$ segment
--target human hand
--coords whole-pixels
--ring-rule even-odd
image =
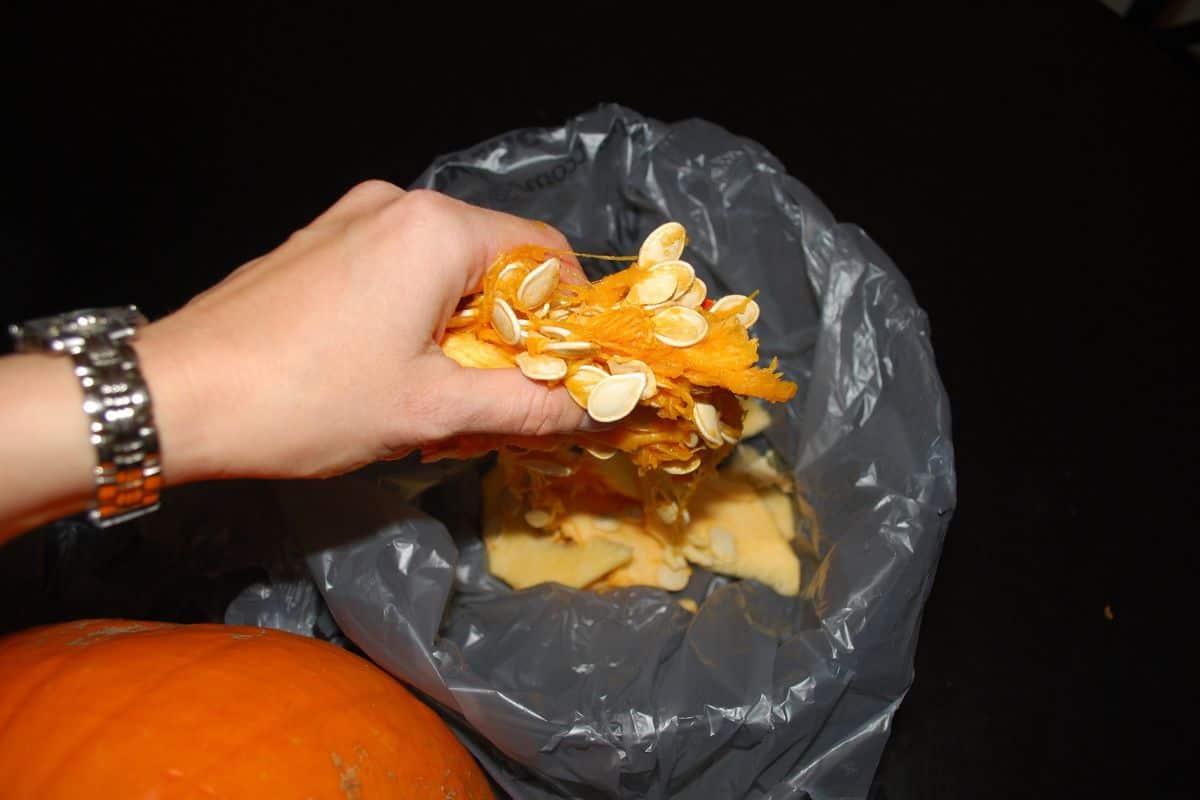
[[[547,434],[574,430],[585,417],[563,388],[551,390],[522,376],[517,369],[477,370],[462,368],[443,355],[436,343],[460,298],[479,289],[485,269],[500,252],[526,242],[566,251],[568,241],[551,226],[476,207],[430,191],[408,191],[374,180],[357,186],[317,219],[270,253],[248,263],[175,313],[147,327],[135,345],[154,399],[168,484],[215,477],[305,477],[335,475],[376,460],[400,457],[424,443],[463,433]],[[585,280],[577,262],[564,255],[562,278],[569,283]]]

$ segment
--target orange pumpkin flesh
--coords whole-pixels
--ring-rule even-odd
[[[316,798],[367,800],[375,798],[493,798],[484,774],[438,716],[388,675],[365,660],[329,644],[273,630],[225,625],[178,625],[120,620],[90,620],[34,629],[0,639],[0,795],[6,798]]]

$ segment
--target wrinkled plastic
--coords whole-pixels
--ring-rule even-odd
[[[560,128],[517,131],[437,160],[415,184],[555,225],[583,252],[634,253],[647,232],[668,218],[683,221],[692,237],[686,255],[713,296],[759,289],[761,353],[779,356],[781,369],[801,386],[795,400],[774,410],[769,442],[785,457],[816,512],[823,532],[815,559],[805,562],[806,580],[826,571],[813,599],[784,598],[751,581],[731,581],[698,571],[686,593],[702,601],[694,618],[666,592],[638,588],[599,595],[548,584],[516,593],[489,575],[478,535],[478,473],[465,469],[422,496],[436,518],[403,503],[410,494],[358,478],[287,491],[281,506],[304,545],[317,587],[343,632],[375,661],[440,703],[496,780],[515,797],[864,798],[898,706],[910,684],[918,625],[955,499],[949,409],[932,354],[927,320],[895,266],[860,229],[840,223],[762,147],[700,120],[666,125],[612,105],[580,116]],[[256,611],[242,607],[237,621],[261,621],[288,604],[286,594]],[[300,594],[295,603],[313,617],[311,599]],[[584,261],[593,276],[614,266]]]

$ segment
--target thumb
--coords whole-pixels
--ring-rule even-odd
[[[543,383],[526,378],[517,368],[482,369],[462,367],[445,357],[438,356],[443,363],[437,384],[446,417],[444,421],[456,434],[473,433],[491,433],[525,435],[545,435],[575,431],[585,419],[585,413],[561,386],[552,389]]]

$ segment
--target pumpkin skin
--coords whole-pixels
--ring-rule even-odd
[[[485,775],[441,720],[394,679],[364,659],[326,643],[274,630],[226,625],[180,625],[122,620],[90,620],[32,629],[0,639],[0,793],[6,798],[279,798],[349,800],[382,798],[493,799]]]

